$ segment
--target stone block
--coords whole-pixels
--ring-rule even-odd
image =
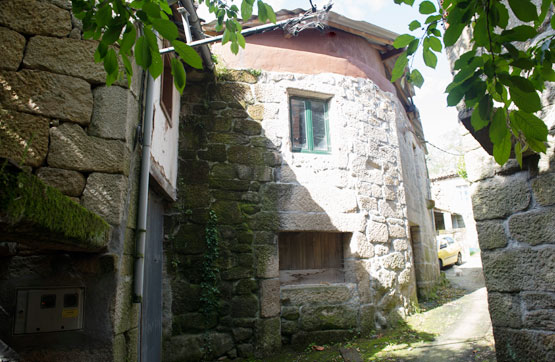
[[[242,342],[249,339],[253,336],[253,330],[249,328],[243,328],[239,327],[237,328],[233,328],[232,331],[233,337],[236,343]]]
[[[476,228],[479,242],[481,250],[488,250],[505,247],[507,245],[508,239],[504,229],[503,222],[501,221],[485,221],[481,222],[476,222]]]
[[[18,69],[22,60],[26,41],[24,36],[16,32],[4,27],[0,27],[0,54],[2,54],[2,61],[0,64],[0,69],[15,71]]]
[[[394,252],[384,257],[381,261],[382,264],[385,268],[395,270],[400,270],[405,268],[405,259],[402,253],[398,252]]]
[[[291,335],[299,331],[299,328],[298,321],[294,320],[295,321],[283,319],[281,321],[281,333],[284,335]]]
[[[217,201],[213,204],[212,208],[215,212],[218,218],[218,222],[222,224],[236,224],[242,222],[242,213],[239,207],[239,203],[232,201]]]
[[[202,361],[204,354],[204,343],[202,334],[188,334],[184,335],[172,336],[165,344],[163,350],[163,360],[172,362],[189,361]]]
[[[94,84],[98,84],[105,83],[106,77],[106,73],[102,63],[95,63],[94,56],[98,43],[94,41],[84,40],[80,40],[69,38],[57,38],[41,36],[36,36],[31,38],[27,46],[23,63],[26,68],[45,70],[54,73],[62,74],[83,79]],[[126,109],[121,107],[120,111]]]
[[[251,72],[247,70],[240,70],[226,69],[225,71],[218,75],[221,80],[230,81],[249,83],[252,84],[257,82],[258,77]]]
[[[518,295],[516,295],[505,293],[497,293],[493,292],[488,294],[488,304],[493,327],[499,327],[520,328],[522,325],[522,321],[520,299]]]
[[[374,221],[369,221],[367,225],[367,237],[370,242],[379,243],[384,243],[388,242],[389,238],[389,233],[388,229],[387,224]]]
[[[319,231],[337,231],[344,232],[363,231],[366,226],[366,219],[364,215],[356,213],[352,214],[324,213],[279,213],[279,229],[282,231],[302,231],[306,230]]]
[[[499,327],[494,329],[494,337],[496,341],[496,353],[497,361],[551,361],[555,360],[554,336],[553,332],[536,331],[524,329],[520,330]]]
[[[130,91],[120,87],[113,85],[109,87],[102,86],[95,88],[93,92],[94,104],[91,123],[87,131],[89,135],[108,139],[131,140],[134,127],[138,121],[138,105]]]
[[[406,229],[404,226],[400,225],[391,225],[390,223],[389,228],[389,234],[391,237],[398,238],[406,238],[407,236]]]
[[[201,313],[196,312],[194,313],[188,313],[177,315],[173,314],[172,329],[172,334],[182,334],[194,332],[198,332],[197,333],[214,328],[217,324],[217,315],[214,313],[205,316],[205,315]]]
[[[395,251],[404,251],[408,250],[409,246],[409,244],[408,240],[404,239],[397,239],[393,241],[393,246]]]
[[[243,134],[250,136],[260,135],[260,134],[262,130],[261,124],[259,122],[246,119],[242,120],[235,120],[234,128],[234,131]]]
[[[541,330],[548,331],[552,332],[555,331],[555,313],[553,309],[549,310],[537,310],[525,313],[524,315],[523,322],[524,327],[528,329]]]
[[[530,203],[531,197],[527,180],[527,174],[523,172],[514,175],[503,177],[497,177],[485,180],[477,184],[473,185],[472,200],[474,216],[477,221],[488,219],[503,218],[516,212],[525,209]]]
[[[200,298],[201,296],[201,289],[200,285],[190,283],[181,279],[176,278],[172,282],[172,299],[171,301],[172,305],[171,309],[173,314],[177,315],[189,312],[197,311],[202,305]]]
[[[105,219],[109,223],[113,225],[117,225],[121,223],[124,211],[126,191],[127,191],[127,177],[120,175],[97,173],[91,173],[87,179],[87,183],[82,198],[82,205],[86,208],[96,213]]]
[[[5,84],[0,89],[0,104],[7,108],[29,113],[37,114],[78,123],[82,125],[88,125],[90,121],[93,107],[93,99],[90,84],[83,80],[63,75],[40,71],[24,69],[18,72],[0,71],[0,83]]]
[[[555,292],[555,274],[553,271],[553,265],[555,265],[555,248],[550,247],[536,250],[528,248],[515,248],[506,250],[484,251],[482,254],[482,259],[485,279],[488,292],[517,292],[522,290],[533,291],[548,291]]]
[[[223,272],[222,273],[222,279],[225,280],[237,280],[242,279],[249,278],[253,277],[253,272],[252,268],[247,268],[239,266],[237,266]]]
[[[309,331],[332,329],[349,329],[357,327],[357,318],[358,312],[354,306],[348,305],[324,305],[316,306],[306,305],[301,308],[300,326],[302,330]]]
[[[299,348],[303,348],[308,345],[312,343],[320,345],[333,343],[346,341],[352,339],[356,335],[356,331],[354,330],[328,330],[308,332],[300,332],[293,335],[292,338],[291,343]]]
[[[116,140],[105,140],[101,138],[88,136],[82,128],[75,124],[65,123],[57,127],[50,129],[50,151],[47,159],[48,165],[52,167],[87,172],[121,173],[128,174],[128,151],[124,142]]]
[[[555,243],[555,208],[551,208],[549,209],[538,209],[527,212],[514,215],[509,218],[509,231],[512,238],[525,243],[532,245],[547,244],[551,244]]]
[[[82,174],[76,171],[47,167],[43,167],[38,170],[37,175],[40,179],[48,185],[58,189],[64,194],[68,196],[80,197],[84,189],[86,183],[86,179]]]
[[[228,158],[229,162],[250,165],[263,165],[265,160],[265,155],[266,151],[264,149],[252,147],[242,146],[230,146],[228,149]]]
[[[261,121],[264,117],[264,105],[262,104],[258,104],[254,105],[251,105],[247,107],[247,112],[250,117],[255,120]]]
[[[281,347],[281,336],[280,317],[273,317],[275,318],[261,319],[257,320],[256,325],[255,331],[256,341],[256,348],[257,354],[262,355],[268,354],[280,349]]]
[[[35,34],[51,36],[63,37],[68,35],[72,28],[70,12],[47,2],[35,0],[13,0],[9,1],[0,1],[0,25],[4,25],[18,32],[31,35]]]
[[[229,145],[245,145],[249,143],[249,137],[245,135],[238,134],[232,133],[218,133],[214,132],[208,134],[208,141],[211,143],[217,144],[219,143]]]
[[[207,185],[186,185],[181,191],[179,195],[182,201],[185,208],[204,208],[209,206],[211,200],[210,191]]]
[[[227,158],[226,151],[226,146],[221,144],[214,145],[208,145],[207,150],[205,151],[198,151],[198,155],[199,159],[210,161],[219,162],[225,162]]]
[[[256,245],[254,250],[256,259],[256,276],[259,278],[274,278],[279,277],[279,259],[277,245]]]
[[[49,119],[42,117],[0,108],[0,157],[12,159],[22,164],[37,167],[41,165],[45,159],[48,151],[48,145]]]
[[[250,356],[251,358],[254,353],[254,346],[251,344],[241,344],[237,345],[237,352],[239,357],[249,358]]]
[[[381,215],[388,218],[403,218],[404,214],[404,210],[398,205],[395,202],[383,200],[380,200],[378,203],[379,210]]]
[[[260,293],[261,317],[265,318],[277,316],[280,314],[280,283],[279,279],[269,279],[265,280],[260,280]]]
[[[227,105],[233,108],[245,108],[247,104],[253,104],[254,100],[251,90],[250,86],[245,84],[231,83],[218,84],[218,90],[220,95],[220,99],[229,104]]]
[[[237,318],[243,318],[254,317],[258,314],[259,306],[258,298],[253,295],[245,295],[243,296],[236,296],[232,298],[231,303],[231,313],[232,317]]]
[[[375,329],[375,306],[371,304],[366,305],[361,305],[359,315],[360,313],[359,321],[360,329],[362,333],[368,333]]]
[[[249,295],[257,291],[258,289],[258,285],[255,279],[242,279],[237,282],[237,283],[234,289],[234,293],[238,295]]]
[[[208,162],[204,161],[190,160],[185,160],[180,163],[179,168],[181,172],[182,181],[186,184],[204,184],[208,182],[209,178],[209,167]]]
[[[332,285],[293,285],[283,286],[281,289],[281,300],[284,305],[292,305],[296,306],[303,305],[311,305],[324,303],[329,305],[346,303],[355,297],[356,293],[355,284],[334,284]]]
[[[531,183],[534,197],[537,203],[543,206],[547,206],[555,204],[555,173],[551,173],[549,174],[545,174],[533,179]]]
[[[547,310],[555,310],[555,294],[546,292],[522,292],[521,296],[525,306],[526,311]]]
[[[299,319],[300,315],[298,306],[283,306],[281,310],[281,318],[285,320],[291,321],[295,321]]]

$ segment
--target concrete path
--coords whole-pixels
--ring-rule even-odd
[[[445,271],[447,278],[454,287],[465,289],[468,293],[461,298],[426,312],[411,317],[408,322],[414,330],[437,334],[435,341],[410,348],[389,351],[380,357],[387,361],[413,361],[434,362],[455,361],[459,362],[472,361],[495,361],[495,356],[492,330],[487,301],[487,293],[484,282],[479,253],[467,259],[461,266],[448,267]]]

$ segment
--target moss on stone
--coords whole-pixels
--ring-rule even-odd
[[[0,212],[4,215],[10,226],[15,228],[20,223],[30,224],[34,227],[43,228],[53,233],[61,234],[69,240],[61,240],[57,238],[53,241],[59,242],[89,249],[99,249],[107,245],[110,226],[102,218],[71,200],[56,189],[46,185],[35,176],[26,172],[15,172],[2,168],[0,172]]]

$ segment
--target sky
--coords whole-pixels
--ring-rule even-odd
[[[420,53],[419,52],[412,66],[422,71],[425,81],[421,89],[416,88],[415,104],[419,110],[424,129],[426,139],[433,144],[444,147],[445,133],[450,132],[458,132],[457,123],[457,112],[454,107],[447,107],[445,89],[451,78],[449,67],[445,56],[440,56],[435,70],[425,67]],[[408,25],[413,19],[423,20],[416,8],[412,8],[406,5],[396,5],[393,0],[335,0],[331,10],[354,20],[362,20],[395,32],[399,34],[409,33]],[[265,0],[276,11],[283,9],[310,8],[309,0]],[[205,19],[210,20],[206,7],[201,7],[198,14]],[[313,0],[314,4],[319,8],[328,3],[328,0]]]

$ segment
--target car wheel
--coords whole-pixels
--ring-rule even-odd
[[[459,251],[457,261],[456,260],[456,265],[460,265],[463,263],[462,256],[462,255]]]
[[[443,263],[441,259],[439,259],[439,269],[442,270],[443,268]]]

